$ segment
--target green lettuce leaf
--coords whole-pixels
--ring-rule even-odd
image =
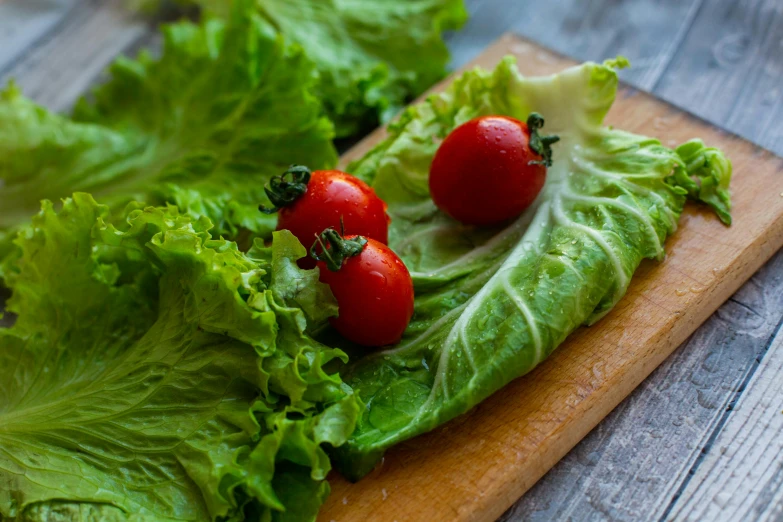
[[[348,170],[369,182],[388,204],[391,218],[390,245],[403,258],[411,273],[416,288],[415,315],[400,344],[352,362],[342,374],[367,406],[350,441],[335,453],[340,469],[354,479],[369,471],[387,447],[429,430],[462,413],[541,362],[578,326],[597,322],[622,298],[642,258],[663,259],[665,239],[674,232],[687,197],[706,201],[728,222],[728,186],[732,166],[721,153],[695,140],[673,151],[653,139],[601,126],[615,97],[618,81],[614,68],[626,64],[623,58],[603,64],[588,63],[549,77],[523,78],[509,57],[492,72],[477,69],[460,77],[445,92],[407,110],[390,129],[388,138]],[[437,210],[428,194],[428,168],[440,142],[456,126],[479,115],[502,114],[524,120],[532,110],[546,117],[545,132],[560,135],[544,189],[530,209],[504,229],[477,229],[458,224]]]
[[[402,109],[406,103],[423,92],[445,76],[450,53],[442,39],[443,31],[459,29],[468,18],[463,0],[256,0],[259,12],[270,31],[276,31],[288,40],[299,44],[317,65],[320,78],[316,91],[341,138],[388,120]],[[232,0],[178,0],[178,4],[198,4],[207,12],[225,16],[230,10]],[[146,2],[147,9],[160,1]]]
[[[264,235],[274,229],[275,218],[258,212],[257,205],[266,201],[263,184],[295,162],[315,168],[332,167],[336,161],[332,126],[322,115],[322,107],[312,93],[316,73],[312,64],[299,47],[284,44],[247,2],[238,2],[229,21],[207,20],[198,26],[185,21],[163,28],[164,47],[161,59],[154,59],[145,51],[135,60],[120,58],[109,68],[110,80],[75,107],[72,119],[51,113],[25,98],[13,84],[0,94],[0,230],[6,238],[37,211],[42,199],[58,200],[76,191],[88,191],[118,215],[129,201],[138,200],[153,205],[175,203],[195,216],[208,216],[214,225],[212,235],[234,236],[240,228]]]
[[[361,406],[337,374],[326,371],[330,361],[347,359],[341,351],[323,346],[306,334],[306,310],[335,308],[333,296],[316,281],[318,272],[295,269],[295,259],[305,252],[289,232],[274,233],[272,248],[255,248],[253,257],[240,252],[234,242],[210,239],[211,221],[181,213],[175,206],[160,208],[131,206],[124,220],[112,220],[110,210],[85,194],[75,194],[57,212],[49,201],[15,240],[16,255],[6,260],[7,282],[15,292],[7,307],[19,316],[13,327],[0,329],[0,511],[0,518],[31,521],[54,520],[311,520],[329,490],[324,479],[331,466],[324,447],[341,445],[353,430]],[[297,281],[307,281],[312,291],[298,292]],[[275,271],[283,270],[292,277],[281,278]]]

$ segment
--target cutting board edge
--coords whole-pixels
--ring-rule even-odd
[[[756,251],[757,255],[735,263],[724,277],[725,281],[713,285],[703,298],[712,301],[690,317],[678,321],[660,337],[662,348],[628,374],[603,400],[584,401],[579,404],[579,410],[585,421],[576,429],[571,425],[560,425],[547,445],[558,447],[557,451],[547,450],[533,473],[527,468],[527,475],[511,472],[499,475],[501,484],[475,502],[451,506],[458,520],[473,521],[493,520],[500,515],[533,485],[631,393],[738,289],[783,245],[783,218],[779,217],[754,241],[743,249]],[[764,161],[777,161],[777,171],[783,171],[783,159],[772,152],[729,131],[718,127],[710,121],[653,94],[621,82],[621,92],[646,97],[664,106],[672,112],[685,116],[702,126],[710,128],[727,140],[735,140],[748,149],[747,153]],[[572,59],[512,33],[506,33],[476,57],[416,100],[420,101],[430,95],[440,91],[458,75],[480,64],[498,60],[509,52],[507,47],[516,43],[530,46],[560,58],[564,67],[576,63]],[[378,128],[341,157],[341,165],[358,158],[383,139],[386,128]]]
[[[408,106],[414,105],[425,100],[430,96],[440,92],[462,74],[480,65],[480,61],[485,54],[498,54],[503,56],[507,55],[506,46],[515,43],[537,47],[571,65],[579,65],[578,61],[565,54],[510,31],[503,34],[467,63],[456,69],[411,102]],[[763,153],[779,160],[783,170],[783,157],[779,156],[772,151],[737,134],[721,127],[717,123],[692,112],[687,108],[665,98],[658,97],[652,92],[632,85],[621,80],[618,91],[632,92],[651,97],[662,102],[681,113],[702,124],[712,127],[727,137],[736,139],[747,143],[753,147],[757,153]],[[399,116],[395,116],[389,123],[380,126],[372,131],[340,156],[338,168],[346,169],[350,163],[363,156],[383,139],[386,134],[386,127],[392,122],[396,121]]]
[[[626,382],[617,381],[609,395],[612,400],[607,400],[604,394],[602,402],[597,399],[592,401],[586,400],[579,403],[578,411],[582,410],[583,418],[591,419],[578,432],[571,426],[561,425],[555,443],[567,438],[571,439],[561,445],[563,450],[546,454],[547,462],[541,466],[537,475],[521,484],[519,488],[499,487],[495,495],[481,497],[484,509],[475,509],[463,519],[467,522],[493,522],[518,500],[626,398],[648,377],[743,285],[783,246],[783,219],[778,219],[765,235],[758,238],[752,245],[748,245],[745,250],[752,250],[754,245],[761,243],[763,248],[763,255],[753,258],[747,264],[734,268],[743,274],[738,279],[724,278],[725,284],[720,283],[712,287],[710,292],[705,294],[702,300],[711,301],[714,305],[707,305],[688,321],[677,320],[660,341],[666,348],[649,359],[648,364],[633,369],[637,371],[624,374]],[[626,380],[629,374],[634,376],[632,380]],[[507,480],[505,484],[513,484],[513,480]],[[569,434],[565,428],[572,430]],[[597,393],[590,396],[597,397]]]

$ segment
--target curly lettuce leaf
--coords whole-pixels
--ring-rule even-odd
[[[731,164],[721,151],[715,148],[707,147],[700,139],[694,139],[677,147],[676,151],[685,165],[685,169],[678,171],[678,178],[677,183],[686,190],[689,198],[706,203],[719,217],[724,224],[731,225],[730,211],[731,207],[729,187],[732,169]]]
[[[120,58],[110,68],[108,82],[94,91],[90,101],[82,100],[69,118],[54,114],[26,99],[13,84],[0,94],[0,230],[7,236],[36,212],[42,199],[58,200],[76,191],[88,191],[118,215],[129,201],[140,200],[152,205],[173,203],[195,216],[208,216],[214,225],[212,235],[232,237],[242,228],[262,235],[273,231],[276,220],[257,211],[258,204],[266,201],[262,185],[293,163],[307,164],[313,168],[332,167],[336,161],[331,123],[322,115],[322,107],[312,93],[316,72],[300,47],[285,44],[247,2],[238,2],[227,22],[209,19],[198,25],[183,21],[163,28],[164,48],[160,60],[144,52],[135,60]]]
[[[223,520],[311,520],[329,490],[324,478],[331,467],[323,446],[340,446],[353,430],[360,406],[350,389],[324,367],[334,360],[345,360],[345,354],[317,343],[306,334],[307,318],[303,309],[334,308],[333,297],[316,283],[317,273],[293,268],[304,249],[287,231],[274,234],[272,247],[246,256],[230,241],[210,239],[211,221],[183,214],[176,208],[130,208],[127,219],[112,221],[110,210],[85,194],[75,194],[57,212],[49,202],[16,239],[17,254],[8,260],[7,281],[15,292],[7,307],[19,316],[14,326],[0,331],[0,518],[30,521],[99,519],[136,521]],[[298,292],[275,272],[282,268],[297,281],[309,281],[317,287],[309,293]]]
[[[260,11],[273,27],[292,41],[299,43],[318,66],[320,81],[316,90],[340,136],[350,135],[376,122],[376,117],[385,122],[402,109],[407,101],[420,94],[445,76],[450,53],[442,39],[442,32],[460,28],[468,17],[462,0],[415,0],[404,2],[354,0],[350,1],[296,0],[258,0]]]
[[[622,297],[643,258],[663,259],[665,239],[674,232],[687,197],[704,200],[726,218],[731,165],[721,152],[695,141],[671,151],[656,140],[601,126],[615,96],[618,82],[615,68],[627,64],[621,59],[602,64],[588,63],[549,77],[523,78],[518,71],[509,57],[492,72],[477,69],[460,77],[445,92],[407,110],[389,129],[389,137],[348,170],[372,184],[378,195],[390,204],[390,246],[403,258],[415,282],[415,315],[400,344],[353,362],[341,373],[367,406],[350,441],[335,452],[339,469],[353,479],[369,471],[386,448],[427,431],[470,409],[513,379],[530,371],[553,351],[576,327],[600,320]],[[546,118],[545,132],[560,136],[545,186],[535,203],[515,223],[496,229],[475,229],[456,222],[437,210],[428,194],[428,169],[441,140],[458,125],[479,115],[504,114],[523,120],[534,110]]]
[[[419,95],[445,76],[450,54],[442,38],[443,31],[459,29],[468,18],[463,0],[408,0],[403,2],[388,0],[255,0],[259,11],[269,29],[302,46],[306,53],[317,65],[320,77],[316,91],[336,129],[338,137],[350,136],[379,122],[385,122],[395,115],[414,97]],[[198,4],[207,12],[225,16],[231,8],[232,0],[177,0],[177,4]],[[147,9],[159,1],[147,2]]]

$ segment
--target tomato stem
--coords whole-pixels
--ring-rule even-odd
[[[311,176],[311,171],[305,166],[297,165],[293,165],[281,175],[272,177],[269,182],[264,188],[265,193],[274,206],[270,208],[263,205],[259,205],[259,210],[266,214],[273,214],[285,207],[290,205],[307,192],[307,185]],[[286,176],[290,176],[291,181],[286,180]]]
[[[540,135],[538,131],[544,127],[544,118],[539,114],[534,112],[529,115],[527,121],[527,125],[530,133],[529,148],[543,158],[540,160],[532,160],[527,163],[530,165],[543,165],[549,168],[552,164],[552,152],[551,145],[559,141],[559,136],[553,135]]]
[[[357,236],[351,239],[346,239],[332,227],[325,229],[320,235],[316,235],[316,240],[310,249],[310,256],[317,261],[323,261],[330,271],[338,271],[346,259],[350,257],[359,255],[362,251],[367,243],[367,239],[361,236]],[[318,248],[320,245],[320,254]]]

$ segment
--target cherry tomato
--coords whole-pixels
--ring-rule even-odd
[[[556,136],[539,136],[538,131],[544,123],[540,115],[533,112],[525,123],[510,117],[500,116],[488,116],[476,118],[459,126],[447,136],[437,151],[430,169],[429,186],[432,199],[441,210],[460,222],[471,225],[485,226],[498,224],[519,215],[533,202],[544,185],[546,176],[546,168],[551,165],[551,144],[559,140]]]
[[[348,235],[344,238],[332,228],[324,231],[311,249],[311,255],[318,260],[317,265],[320,271],[320,281],[329,285],[338,303],[339,316],[330,320],[334,328],[346,338],[363,346],[373,347],[393,344],[400,340],[412,317],[414,308],[414,291],[411,276],[400,258],[387,246],[376,240],[355,235]]]
[[[388,243],[388,232],[389,218],[386,213],[387,206],[366,183],[351,175],[337,170],[318,170],[311,173],[306,167],[293,166],[281,176],[273,179],[265,190],[279,213],[277,230],[287,229],[292,232],[303,245],[310,245],[317,236],[327,228],[343,229],[345,233],[361,235],[375,240],[384,244]],[[299,264],[305,268],[312,268],[316,264],[311,258],[303,258]]]

